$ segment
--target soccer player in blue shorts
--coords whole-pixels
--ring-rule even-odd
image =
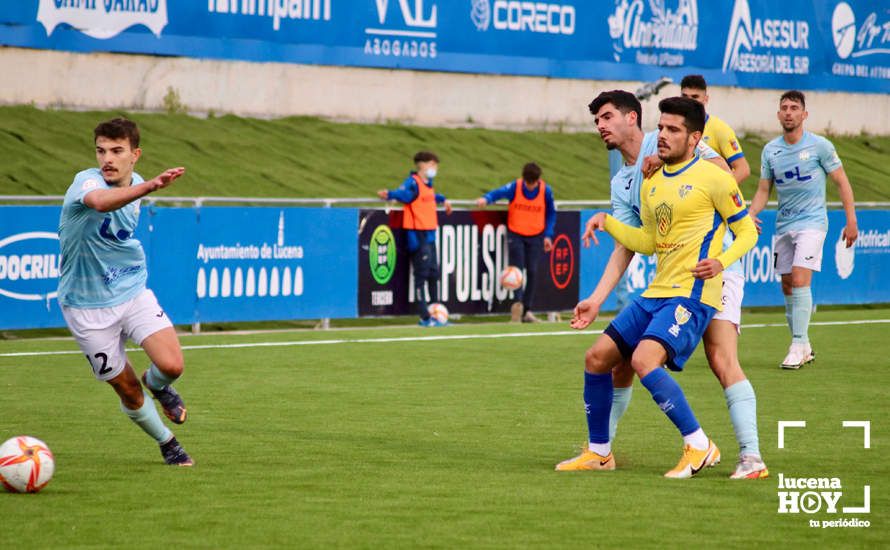
[[[666,164],[654,177],[644,183],[640,198],[641,228],[634,227],[604,213],[597,214],[587,226],[592,230],[606,230],[626,248],[645,254],[657,253],[658,257],[656,276],[644,294],[633,302],[618,315],[586,355],[584,397],[590,443],[582,454],[557,464],[557,470],[610,470],[616,467],[610,444],[609,423],[613,396],[612,371],[626,360],[657,403],[679,430],[684,440],[683,454],[676,467],[666,473],[666,477],[687,478],[720,461],[720,451],[700,427],[680,387],[661,366],[680,371],[698,343],[715,312],[719,309],[723,269],[753,247],[757,239],[756,228],[748,215],[734,179],[726,172],[700,159],[694,152],[704,126],[704,108],[697,102],[684,98],[669,98],[659,103],[662,114],[659,125],[658,155]],[[728,224],[738,237],[727,250],[722,251],[722,238]]]
[[[785,301],[786,318],[793,337],[787,354],[780,366],[786,369],[798,369],[815,358],[809,341],[808,330],[813,304],[811,285],[813,271],[820,271],[824,244],[828,227],[825,191],[827,174],[836,185],[846,216],[846,224],[840,236],[848,249],[858,237],[858,230],[853,192],[840,160],[832,143],[823,137],[804,131],[803,124],[808,115],[804,93],[792,89],[781,96],[777,115],[784,134],[772,140],[763,148],[761,162],[761,178],[749,212],[755,217],[765,208],[772,186],[776,188],[778,199],[778,209],[776,221],[775,268],[781,277],[781,286]]]
[[[733,273],[741,263],[735,262],[725,270],[721,299],[723,310],[715,315],[703,337],[705,351],[712,371],[721,383],[739,447],[739,458],[731,477],[735,479],[755,479],[768,477],[768,470],[760,454],[756,412],[756,395],[740,366],[737,353],[738,335],[744,281],[740,274]],[[589,106],[607,147],[620,152],[625,162],[611,182],[612,215],[620,221],[636,227],[640,227],[640,191],[644,177],[643,168],[646,160],[657,155],[658,130],[643,134],[639,126],[642,108],[636,97],[626,91],[614,90],[599,94]],[[603,303],[615,286],[619,274],[625,270],[633,254],[617,242],[595,291],[576,306],[571,326],[580,331],[595,320]],[[633,370],[626,363],[613,370],[613,399],[610,420],[610,440],[614,440],[619,422],[629,405],[632,395]],[[727,171],[728,167],[714,150],[700,140],[696,152],[703,160],[713,160],[716,165]],[[723,241],[724,250],[733,243],[730,237]]]
[[[151,290],[146,288],[147,275],[145,255],[141,243],[132,236],[138,224],[140,198],[165,187],[184,174],[184,167],[170,169],[146,182],[133,170],[141,155],[139,129],[132,121],[119,118],[99,124],[94,131],[95,152],[99,167],[79,172],[65,195],[59,226],[61,261],[58,299],[67,324],[98,380],[107,382],[120,397],[121,411],[158,443],[165,462],[170,465],[192,466],[193,462],[161,419],[148,393],[144,392],[142,384],[159,400],[168,419],[178,424],[185,422],[188,412],[180,396],[171,385],[183,372],[183,356],[175,329]],[[129,337],[142,347],[152,362],[139,381],[126,355],[125,344]]]

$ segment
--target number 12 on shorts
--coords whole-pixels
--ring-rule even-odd
[[[97,376],[103,376],[111,372],[111,368],[107,366],[108,361],[108,357],[106,353],[99,352],[94,355],[94,358],[98,360],[95,364],[89,355],[85,355],[92,368]]]

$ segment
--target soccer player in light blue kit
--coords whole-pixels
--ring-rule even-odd
[[[784,133],[767,144],[762,151],[761,178],[750,208],[751,216],[756,216],[766,206],[772,186],[776,188],[778,199],[778,209],[776,221],[775,267],[781,278],[781,286],[785,299],[786,319],[792,334],[792,343],[780,367],[788,369],[797,369],[813,360],[815,356],[809,341],[808,330],[813,305],[811,288],[812,272],[821,270],[823,247],[828,227],[825,191],[827,174],[837,186],[846,217],[846,224],[840,236],[848,249],[858,237],[858,230],[853,192],[840,160],[832,143],[823,137],[804,131],[803,123],[807,116],[804,93],[792,89],[781,96],[777,115]]]
[[[98,125],[94,130],[95,150],[99,167],[79,172],[65,195],[59,226],[61,261],[58,299],[67,324],[98,380],[108,382],[119,396],[123,413],[159,443],[163,459],[168,465],[191,466],[193,462],[161,419],[149,395],[143,391],[142,384],[159,400],[167,417],[177,425],[186,421],[187,411],[180,395],[170,386],[183,372],[183,356],[177,336],[171,322],[146,284],[147,276],[145,255],[140,242],[132,236],[138,223],[140,198],[165,187],[184,174],[185,168],[173,168],[146,182],[133,170],[141,155],[139,130],[134,122],[118,118]],[[144,349],[151,362],[140,382],[126,356],[125,344],[129,337]]]
[[[738,328],[744,281],[741,276],[741,284],[723,285],[723,310],[716,314],[704,334],[703,340],[710,367],[723,387],[731,419],[740,449],[738,463],[731,477],[735,479],[754,479],[768,477],[768,470],[760,455],[756,413],[756,396],[737,359]],[[641,227],[640,206],[640,190],[643,182],[645,161],[658,153],[658,130],[643,134],[640,125],[642,108],[638,100],[628,92],[617,90],[600,94],[589,106],[607,148],[620,151],[626,161],[611,181],[612,216],[622,222],[635,227]],[[590,297],[580,302],[575,309],[572,328],[584,329],[597,317],[599,309],[629,264],[634,254],[617,243],[596,288]],[[625,364],[613,371],[613,399],[610,420],[610,440],[614,439],[618,422],[628,407],[632,393],[633,371]],[[701,141],[695,153],[729,171],[728,166],[715,151]],[[741,275],[740,261],[725,268],[725,274]],[[732,281],[733,276],[726,276],[723,282]],[[724,240],[724,250],[732,243]]]

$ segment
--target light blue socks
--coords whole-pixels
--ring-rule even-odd
[[[610,442],[614,440],[617,430],[618,423],[626,411],[631,400],[633,387],[632,386],[624,388],[613,387],[613,397],[609,423],[609,436]]]
[[[144,402],[142,407],[136,410],[127,409],[121,402],[121,410],[125,414],[136,424],[159,443],[164,443],[170,440],[173,436],[172,432],[165,426],[160,417],[150,395],[144,391]]]
[[[756,397],[752,386],[748,380],[743,380],[724,390],[730,417],[739,446],[741,454],[752,454],[760,456],[756,412]]]
[[[149,388],[156,390],[159,390],[173,383],[177,379],[167,376],[162,372],[152,363],[147,371],[145,381]]]
[[[798,288],[792,288],[791,302],[792,332],[792,343],[808,343],[808,328],[812,311],[812,298],[811,287],[800,287]]]
[[[784,295],[785,309],[785,315],[789,330],[793,336],[794,333],[793,328],[793,319],[792,315],[793,301],[792,295]]]

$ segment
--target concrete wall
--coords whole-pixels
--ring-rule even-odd
[[[83,54],[2,47],[0,57],[0,104],[29,104],[80,109],[164,110],[164,98],[171,86],[191,113],[205,113],[210,111],[260,117],[311,115],[334,119],[369,122],[393,120],[427,126],[476,126],[517,129],[534,128],[563,129],[567,131],[591,130],[593,122],[585,107],[599,91],[617,88],[636,90],[640,82],[593,81],[280,64],[236,62],[117,54]],[[808,92],[809,130],[841,134],[890,134],[890,96],[875,94],[849,94]],[[780,131],[775,115],[780,91],[714,87],[710,90],[711,102],[709,108],[740,131],[753,131],[772,136]],[[644,127],[654,127],[657,119],[656,100],[644,104]],[[659,97],[680,93],[676,84],[663,89]]]

